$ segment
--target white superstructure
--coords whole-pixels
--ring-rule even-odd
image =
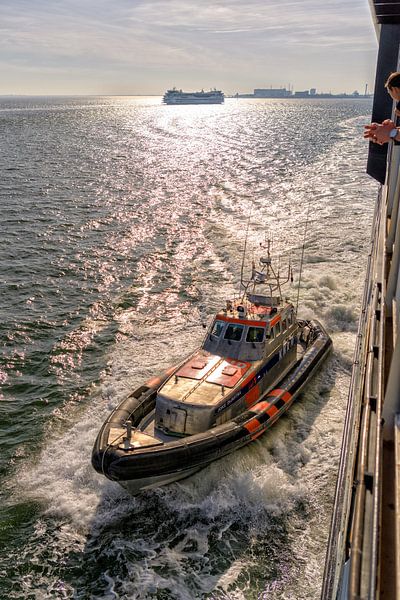
[[[175,88],[173,88],[165,93],[163,97],[163,103],[170,105],[193,104],[220,104],[224,102],[224,94],[219,90],[214,89],[206,92],[202,90],[198,92],[184,92]]]

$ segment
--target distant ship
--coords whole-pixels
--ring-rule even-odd
[[[184,92],[175,88],[173,88],[165,93],[163,97],[163,102],[168,105],[193,104],[220,104],[224,102],[224,94],[219,90],[214,89],[207,92],[203,90],[199,92]]]

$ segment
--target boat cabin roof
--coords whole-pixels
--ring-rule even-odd
[[[292,333],[296,322],[293,305],[286,302],[279,305],[254,303],[247,300],[243,302],[238,301],[228,302],[225,310],[217,314],[203,344],[203,349],[213,354],[233,359],[252,362],[263,359],[266,354],[283,343],[285,338]]]
[[[228,301],[225,310],[216,315],[216,319],[225,321],[238,322],[243,322],[243,324],[255,326],[256,322],[260,326],[264,327],[267,325],[272,326],[282,318],[288,314],[293,313],[293,305],[288,302],[281,303],[280,298],[267,296],[253,295],[249,295],[247,299],[243,300]]]

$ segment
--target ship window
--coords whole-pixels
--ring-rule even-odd
[[[240,341],[241,339],[244,327],[242,325],[234,324],[229,324],[226,330],[224,338],[225,339],[233,341]]]
[[[255,343],[259,343],[263,341],[264,335],[264,328],[258,327],[249,327],[246,338],[246,342]]]
[[[273,340],[275,336],[274,328],[272,327],[268,333],[266,335],[267,338]]]
[[[211,332],[212,335],[216,337],[220,337],[221,334],[224,327],[224,322],[220,321],[216,321]]]
[[[291,313],[289,313],[287,318],[288,320],[288,324],[291,325],[292,323],[293,314]]]
[[[276,333],[276,335],[279,335],[281,332],[281,324],[282,323],[278,322],[275,327]]]
[[[282,321],[282,330],[283,332],[286,331],[287,327],[287,323],[286,319]]]

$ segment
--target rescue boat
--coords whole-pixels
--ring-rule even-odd
[[[284,278],[274,271],[268,242],[266,253],[257,266],[253,262],[251,276],[247,282],[241,282],[241,293],[216,314],[202,344],[178,365],[170,368],[160,377],[155,377],[131,393],[109,416],[98,434],[92,453],[92,465],[96,471],[117,482],[134,494],[185,478],[209,464],[257,439],[286,412],[330,351],[333,342],[318,321],[297,319],[297,311],[291,301],[282,295],[282,285],[293,279],[290,265]]]

